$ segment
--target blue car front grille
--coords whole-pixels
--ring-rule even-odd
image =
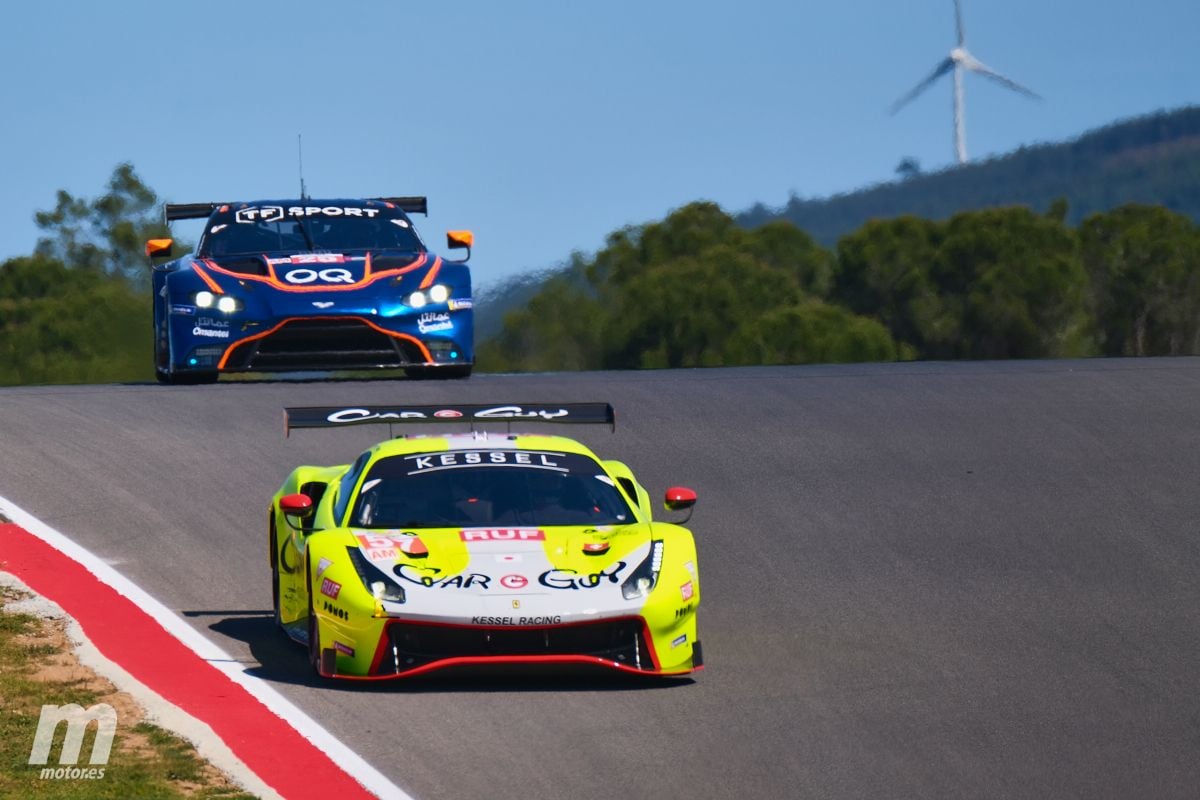
[[[235,348],[226,365],[229,370],[273,371],[301,370],[338,370],[404,366],[425,363],[419,350],[412,342],[390,336],[358,320],[321,320],[292,320],[268,336],[243,343]]]

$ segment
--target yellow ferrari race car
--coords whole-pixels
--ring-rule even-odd
[[[696,617],[701,594],[693,534],[678,524],[653,521],[650,497],[622,462],[598,459],[585,445],[561,436],[481,430],[488,423],[615,423],[612,407],[602,403],[577,404],[287,408],[287,428],[336,427],[359,424],[471,423],[471,432],[391,438],[370,448],[349,465],[298,467],[272,499],[269,516],[269,558],[276,623],[291,637],[307,646],[312,667],[323,677],[376,679],[410,676],[449,666],[506,663],[592,664],[638,674],[681,675],[703,667]],[[697,495],[677,486],[666,491],[666,509],[689,514]]]

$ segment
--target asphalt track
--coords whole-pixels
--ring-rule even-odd
[[[196,387],[120,386],[0,389],[0,493],[95,552],[244,662],[417,798],[864,797],[1196,797],[1200,776],[1200,359],[882,365],[476,377],[464,382],[263,382]],[[452,402],[610,400],[618,410],[618,430],[570,428],[599,453],[628,462],[655,496],[674,483],[693,487],[701,497],[691,526],[698,537],[703,598],[699,625],[708,667],[691,681],[660,682],[601,677],[456,677],[371,687],[314,686],[301,651],[271,629],[264,529],[268,499],[292,465],[345,462],[387,431],[381,427],[283,434],[281,408],[288,404]]]

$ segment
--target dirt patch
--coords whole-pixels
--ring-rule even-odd
[[[32,614],[23,631],[10,639],[11,648],[27,655],[22,677],[36,684],[43,684],[96,698],[95,702],[108,704],[117,712],[118,732],[113,749],[114,761],[120,753],[138,764],[167,764],[167,783],[176,796],[193,797],[247,797],[243,790],[218,769],[198,758],[190,743],[148,722],[145,712],[129,694],[118,690],[111,682],[80,663],[68,634],[66,620]],[[4,587],[0,592],[0,607],[28,599],[26,595],[10,587]],[[0,698],[0,705],[8,706],[15,698]],[[177,763],[181,769],[172,768]]]

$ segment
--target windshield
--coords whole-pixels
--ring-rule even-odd
[[[276,252],[295,252],[363,250],[398,250],[408,252],[422,252],[424,247],[407,216],[400,209],[376,202],[354,205],[339,201],[331,206],[317,200],[314,205],[290,205],[227,206],[210,217],[198,252],[203,258]]]
[[[459,450],[384,458],[371,466],[351,514],[350,525],[371,528],[406,528],[504,525],[621,525],[636,521],[623,495],[596,461],[586,456],[545,451],[515,450]]]

